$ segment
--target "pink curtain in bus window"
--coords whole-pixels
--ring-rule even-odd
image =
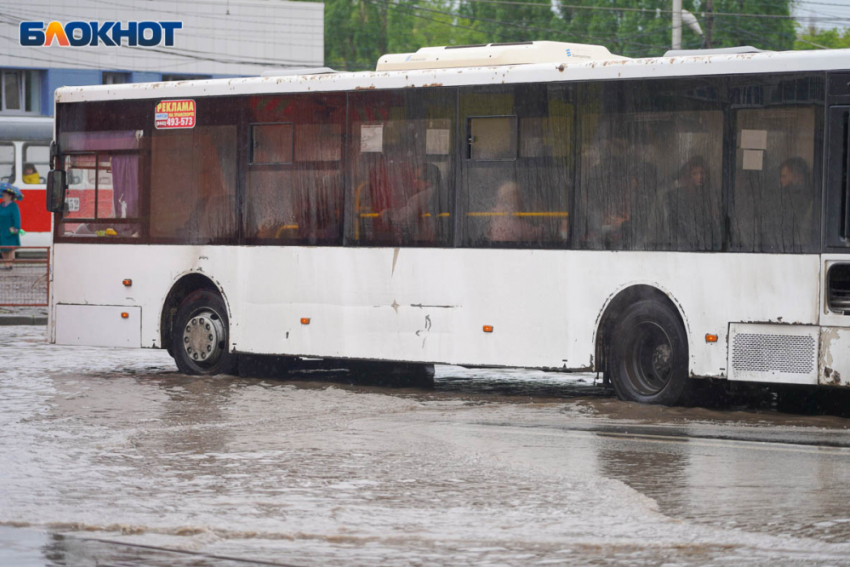
[[[113,186],[113,203],[115,216],[119,218],[138,218],[138,155],[112,154]],[[108,152],[118,150],[139,150],[140,140],[142,132],[133,130],[123,131],[110,131],[70,132],[61,134],[61,150],[80,152],[87,151]]]
[[[112,155],[113,193],[113,204],[116,218],[138,218],[138,155]]]

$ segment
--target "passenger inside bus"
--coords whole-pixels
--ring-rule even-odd
[[[406,241],[423,242],[436,240],[439,220],[440,206],[439,200],[442,193],[442,178],[438,166],[432,163],[425,163],[415,169],[406,190],[402,189],[392,192],[398,194],[400,198],[390,201],[391,206],[396,201],[406,200],[402,205],[382,210],[381,215],[389,230]]]
[[[25,163],[23,166],[23,174],[22,179],[24,184],[37,184],[44,183],[44,179],[40,177],[34,164],[30,163]]]
[[[648,220],[641,212],[649,212],[645,203],[635,203],[639,196],[651,194],[647,189],[655,190],[657,186],[657,170],[639,148],[633,149],[623,126],[604,122],[600,129],[603,150],[599,162],[591,168],[583,183],[583,191],[587,200],[586,232],[583,239],[594,247],[610,248],[636,245],[629,236],[635,232],[638,224],[642,224]],[[604,132],[611,132],[607,137]]]
[[[499,187],[496,194],[496,204],[491,210],[490,224],[487,238],[491,242],[525,242],[536,241],[542,236],[542,227],[538,225],[532,225],[528,219],[518,215],[522,210],[522,197],[516,182],[510,180],[502,183]]]
[[[656,207],[656,213],[665,220],[663,228],[658,234],[663,241],[658,244],[676,249],[699,250],[711,250],[720,245],[719,227],[714,226],[712,219],[720,219],[720,204],[717,193],[714,187],[706,161],[701,155],[694,155],[680,169],[672,190],[665,194],[661,204]]]
[[[798,246],[807,246],[813,243],[816,237],[816,230],[813,222],[814,200],[811,195],[809,166],[805,159],[797,156],[784,160],[780,166],[780,172],[779,176],[780,188],[779,200],[783,205],[782,209],[783,235],[790,235]]]

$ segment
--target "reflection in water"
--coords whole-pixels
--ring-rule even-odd
[[[238,386],[227,376],[219,377],[178,377],[174,380],[158,382],[159,387],[168,397],[168,401],[162,404],[160,421],[170,426],[160,429],[155,444],[147,443],[142,447],[153,447],[158,453],[191,454],[200,455],[218,453],[226,446],[229,437],[225,414],[233,389]]]
[[[300,565],[526,565],[540,562],[627,565],[672,562],[683,565],[771,563],[791,558],[812,563],[846,563],[850,458],[845,421],[830,417],[811,418],[719,410],[645,407],[618,402],[581,377],[519,371],[440,368],[434,390],[394,389],[348,385],[338,372],[333,383],[306,372],[297,380],[182,376],[162,352],[62,348],[29,341],[25,335],[6,340],[22,356],[9,361],[0,378],[0,564],[10,563],[3,532],[37,531],[31,544],[42,563],[180,565],[155,551],[84,541],[91,537],[199,553],[199,566],[210,554]]]
[[[792,537],[809,537],[838,544],[850,541],[850,509],[846,504],[850,499],[850,467],[845,466],[850,455],[847,451],[801,445],[782,445],[739,441],[723,442],[683,438],[649,439],[636,436],[634,440],[617,439],[603,433],[599,454],[600,472],[627,485],[657,501],[662,512],[676,518],[696,521],[714,526]]]
[[[44,534],[32,532],[47,540],[41,549],[44,563],[34,563],[54,567],[138,566],[143,565],[151,567],[245,567],[258,566],[262,564],[247,560],[208,555],[200,553],[160,549],[149,546],[128,545],[124,543],[61,535],[56,533]],[[286,567],[283,562],[274,564]]]
[[[677,445],[687,444],[687,440],[657,443],[649,450],[644,450],[640,447],[636,448],[633,443],[608,438],[602,435],[599,442],[598,459],[601,474],[622,481],[639,492],[655,499],[655,495],[662,492],[669,496],[670,501],[675,502],[687,497],[687,476],[689,465],[689,453]]]

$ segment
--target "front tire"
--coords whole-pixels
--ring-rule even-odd
[[[175,316],[171,336],[171,351],[178,368],[184,374],[199,375],[232,374],[237,369],[237,356],[229,352],[229,323],[226,307],[222,298],[217,293],[206,290],[198,290],[187,296],[180,305]]]
[[[610,350],[610,371],[614,390],[621,400],[652,404],[675,405],[684,402],[688,388],[688,345],[686,331],[677,311],[667,303],[650,299],[635,302],[626,309],[614,328]]]

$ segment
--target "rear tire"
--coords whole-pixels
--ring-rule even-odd
[[[689,389],[688,368],[688,345],[686,331],[677,311],[669,304],[658,300],[649,299],[635,302],[626,309],[614,328],[609,349],[611,354],[609,368],[614,389],[620,399],[650,404],[676,405],[684,402]]]
[[[229,352],[229,323],[226,307],[222,298],[217,293],[206,290],[198,290],[188,295],[180,305],[176,313],[172,329],[170,350],[181,373],[193,375],[233,374],[237,368],[238,360],[236,355]]]

